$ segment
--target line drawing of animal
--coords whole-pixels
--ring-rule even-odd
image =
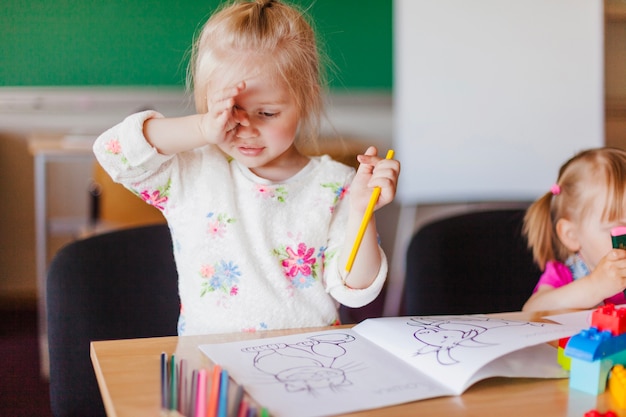
[[[418,328],[412,336],[423,345],[416,351],[415,355],[435,354],[438,362],[443,365],[454,365],[461,362],[452,354],[463,348],[483,348],[497,345],[497,343],[479,340],[491,329],[512,326],[541,326],[540,323],[510,321],[485,317],[438,319],[423,317],[413,317],[406,324]]]

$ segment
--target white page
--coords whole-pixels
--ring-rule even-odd
[[[349,329],[327,331],[228,343],[200,345],[200,349],[212,360],[225,368],[237,383],[243,385],[248,394],[269,411],[270,415],[278,417],[307,417],[324,416],[376,408],[423,399],[454,394],[451,390],[436,383],[429,376],[415,371]]]
[[[543,317],[560,324],[579,328],[580,330],[587,329],[591,326],[591,317],[595,309],[590,310],[585,310],[573,312],[554,315]],[[618,308],[616,309],[624,308],[624,305],[619,305],[614,307]]]
[[[519,376],[509,371],[524,372],[523,377],[565,377],[556,360],[556,349],[552,348],[554,366],[548,369],[543,363],[533,370],[529,365],[538,360],[537,353],[547,352],[534,350],[525,351],[521,349],[575,334],[580,330],[576,327],[544,323],[519,322],[483,316],[465,316],[397,317],[391,317],[368,319],[354,327],[354,331],[362,335],[420,371],[452,389],[455,394],[460,394],[477,380],[495,376]],[[500,363],[495,360],[515,351],[519,351],[512,358],[504,357]],[[489,368],[478,374],[479,370],[492,361]]]

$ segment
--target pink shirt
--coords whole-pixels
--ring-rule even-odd
[[[546,266],[545,270],[541,276],[533,292],[536,292],[540,285],[548,285],[554,288],[559,288],[573,282],[573,276],[568,266],[558,261],[549,261]],[[605,304],[611,303],[617,305],[626,303],[626,298],[622,292],[604,300]]]

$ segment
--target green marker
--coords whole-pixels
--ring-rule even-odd
[[[613,248],[622,249],[626,249],[626,226],[620,226],[612,229],[611,232],[612,244]]]
[[[620,226],[612,229],[611,231],[612,247],[618,249],[626,249],[626,226]],[[626,288],[623,292],[626,297]]]

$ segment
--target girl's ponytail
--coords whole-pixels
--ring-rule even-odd
[[[555,240],[558,240],[552,218],[551,207],[553,198],[559,198],[551,191],[546,193],[532,204],[527,210],[524,219],[523,233],[526,237],[528,243],[528,247],[532,250],[534,259],[541,270],[544,270],[547,262],[556,258],[554,251],[554,246]]]

